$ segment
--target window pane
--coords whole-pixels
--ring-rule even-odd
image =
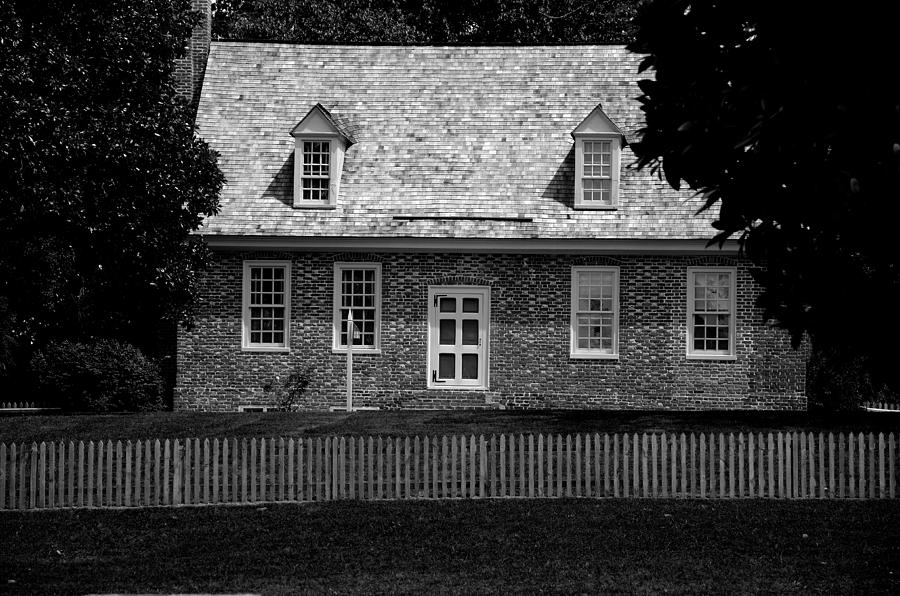
[[[462,372],[462,379],[478,379],[478,354],[464,354],[461,356]]]
[[[593,179],[585,178],[583,181],[583,200],[588,201],[598,202],[606,204],[611,204],[611,180],[607,179]]]
[[[439,354],[439,361],[438,378],[443,379],[451,379],[455,378],[455,354]]]
[[[456,298],[439,298],[439,308],[440,312],[456,312]]]
[[[587,297],[588,286],[590,285],[590,281],[591,277],[589,273],[578,273],[578,283],[580,292],[586,292],[584,293],[579,293],[579,297]]]
[[[439,343],[442,345],[454,345],[456,341],[455,328],[456,321],[452,319],[439,320]]]
[[[462,345],[478,345],[478,338],[479,320],[462,320]]]
[[[462,298],[462,312],[473,313],[479,312],[479,298]]]

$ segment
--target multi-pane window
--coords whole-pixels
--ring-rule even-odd
[[[734,295],[735,273],[733,269],[718,268],[690,269],[688,279],[688,329],[688,354],[692,356],[708,356],[712,357],[733,356],[735,344],[734,331]]]
[[[335,297],[334,324],[335,330],[334,349],[346,349],[348,345],[348,335],[353,337],[354,349],[378,350],[380,342],[380,263],[336,263],[335,268]],[[355,333],[348,326],[348,319],[351,311]]]
[[[576,357],[615,358],[618,352],[618,267],[574,267],[572,271],[572,321],[571,356]]]
[[[330,141],[304,141],[302,155],[303,164],[302,175],[302,197],[303,201],[327,202],[329,198],[330,170]]]
[[[288,347],[288,339],[290,266],[287,262],[265,261],[249,261],[244,263],[244,280],[243,347],[251,349],[283,349]]]
[[[613,201],[612,196],[612,171],[613,163],[612,140],[599,140],[591,141],[585,140],[583,144],[582,198],[583,202],[607,205],[612,205]]]

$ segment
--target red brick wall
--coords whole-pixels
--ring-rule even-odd
[[[305,409],[321,409],[345,403],[345,355],[332,353],[333,261],[376,261],[382,263],[382,354],[354,356],[354,404],[394,408],[602,408],[695,410],[706,409],[805,409],[805,350],[793,351],[786,334],[765,325],[753,301],[758,291],[745,262],[731,257],[649,256],[594,257],[539,255],[269,253],[218,253],[216,264],[203,279],[204,298],[194,329],[180,332],[178,343],[178,379],[175,409],[234,411],[238,405],[266,404],[262,386],[276,374],[285,375],[297,364],[312,364],[314,377],[302,403]],[[428,285],[490,285],[491,289],[490,352],[490,389],[486,391],[426,390],[427,298]],[[737,266],[737,359],[733,361],[698,361],[685,358],[687,267],[710,265]],[[569,358],[571,270],[572,265],[614,265],[620,267],[620,323],[618,360],[581,360]],[[241,280],[243,259],[288,259],[292,260],[290,354],[241,352]]]

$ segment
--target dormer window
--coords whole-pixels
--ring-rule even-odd
[[[583,156],[582,189],[583,193],[582,200],[584,203],[612,206],[612,140],[584,140],[583,145]]]
[[[621,160],[620,154],[624,140],[624,136],[617,126],[604,114],[599,105],[572,133],[575,143],[576,166],[574,207],[578,209],[616,209],[618,204],[620,164]]]
[[[337,204],[345,151],[354,141],[321,104],[316,104],[294,128],[291,133],[295,140],[294,208],[334,208]]]
[[[323,140],[317,141],[303,141],[302,158],[303,162],[302,185],[302,200],[305,201],[329,203],[330,167],[330,141]]]

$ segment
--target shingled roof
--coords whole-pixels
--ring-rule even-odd
[[[228,181],[223,191],[221,214],[208,219],[202,234],[307,237],[703,239],[713,235],[708,216],[694,216],[701,201],[688,192],[676,192],[648,172],[624,168],[635,159],[625,148],[618,210],[582,211],[574,209],[574,145],[570,132],[599,105],[630,141],[642,125],[636,82],[639,57],[618,46],[523,47],[435,47],[335,46],[213,41],[197,114],[199,133],[220,155],[219,164]],[[328,210],[292,209],[294,141],[289,131],[318,103],[326,109],[338,126],[357,142],[347,149],[337,208]]]

